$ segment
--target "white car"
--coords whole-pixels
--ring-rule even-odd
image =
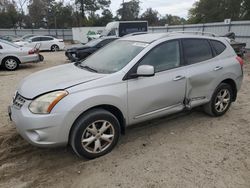
[[[39,55],[35,49],[28,47],[21,47],[15,44],[4,40],[0,40],[0,66],[10,71],[16,70],[19,66],[19,64],[24,63],[38,62],[43,60],[41,59],[43,59],[41,55]]]
[[[30,47],[34,48],[38,46],[39,48],[39,50],[43,51],[47,50],[54,51],[64,50],[65,46],[63,39],[59,39],[49,36],[36,36],[29,38],[26,40],[18,42],[16,42],[14,43],[20,46]]]

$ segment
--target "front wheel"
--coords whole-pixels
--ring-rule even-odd
[[[120,126],[119,122],[115,116],[111,113],[105,110],[101,109],[96,109],[88,112],[80,117],[75,123],[71,133],[71,145],[73,149],[79,156],[84,157],[90,159],[96,158],[104,155],[110,152],[114,148],[117,143],[119,139],[120,133]]]
[[[206,113],[212,116],[217,117],[224,115],[229,109],[233,100],[233,92],[232,88],[229,84],[223,83],[216,88],[216,89],[214,93],[210,102],[204,106],[204,109]]]

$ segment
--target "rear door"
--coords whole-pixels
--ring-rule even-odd
[[[190,38],[188,39],[182,39],[182,43],[186,68],[187,87],[186,98],[189,106],[192,107],[198,106],[205,103],[209,101],[214,91],[219,78],[222,73],[223,69],[223,65],[220,58],[214,56],[216,56],[214,51],[209,40],[205,39],[198,39]]]
[[[37,46],[39,47],[40,45],[40,50],[42,48],[41,37],[35,37],[31,39],[31,42],[29,46],[28,44],[28,46],[33,48]]]
[[[51,50],[51,46],[53,45],[53,38],[51,37],[41,37],[41,40],[42,46],[41,50]]]
[[[137,66],[144,65],[150,65],[154,66],[155,70],[155,76],[151,77],[141,77],[128,80],[128,105],[129,123],[132,124],[140,122],[145,120],[180,111],[184,108],[183,102],[185,97],[186,80],[185,77],[185,67],[181,67],[181,57],[179,41],[178,40],[174,40],[161,44],[150,51],[138,64],[135,69],[136,71]]]

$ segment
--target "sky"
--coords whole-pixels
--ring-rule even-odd
[[[140,0],[141,2],[141,9],[142,7],[141,13],[145,11],[146,9],[151,7],[152,8],[155,10],[156,10],[163,16],[167,14],[171,14],[186,18],[187,18],[188,14],[188,11],[192,6],[196,0]],[[115,16],[116,13],[116,10],[119,9],[120,5],[122,2],[122,0],[111,0],[112,3],[111,4],[110,8]],[[130,0],[125,0],[125,2],[128,2]]]

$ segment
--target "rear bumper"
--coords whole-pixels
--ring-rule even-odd
[[[31,54],[33,55],[24,56],[19,58],[22,64],[23,63],[27,63],[36,62],[40,62],[41,61],[39,55],[40,54]]]

